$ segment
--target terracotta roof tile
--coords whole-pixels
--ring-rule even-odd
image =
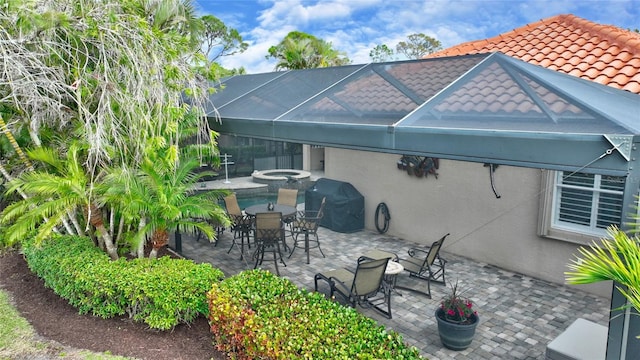
[[[583,73],[583,76],[588,79],[591,80],[595,79],[601,72],[600,70],[594,67],[591,67]]]
[[[632,77],[637,74],[637,70],[632,66],[628,64],[627,64],[619,70],[619,73],[622,74],[626,75],[628,77]]]
[[[570,14],[553,16],[491,38],[464,43],[427,56],[428,57],[439,57],[482,53],[498,51],[522,60],[621,89],[640,94],[640,34],[624,30],[614,26],[595,23]]]

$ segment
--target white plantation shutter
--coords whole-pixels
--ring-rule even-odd
[[[606,233],[606,228],[612,224],[620,225],[622,210],[623,195],[625,178],[582,173],[574,173],[558,172],[555,184],[553,226],[583,233],[601,235]]]

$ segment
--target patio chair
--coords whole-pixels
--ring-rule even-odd
[[[445,284],[445,266],[447,261],[438,255],[440,250],[446,237],[451,234],[447,233],[427,247],[413,247],[408,250],[409,258],[400,258],[393,253],[375,249],[366,252],[362,257],[373,259],[389,257],[400,263],[409,274],[409,277],[413,277],[427,281],[427,292],[411,287],[396,285],[396,288],[408,290],[423,294],[431,298],[430,287],[431,282],[435,282],[441,284]]]
[[[290,229],[294,243],[289,255],[289,259],[298,245],[299,241],[304,241],[304,247],[307,254],[307,265],[309,262],[309,249],[317,247],[324,258],[325,256],[321,248],[317,231],[323,216],[326,197],[324,197],[321,202],[319,209],[317,211],[307,210],[298,212],[296,218],[291,224]],[[297,238],[302,234],[305,238],[301,240]],[[312,247],[310,244],[311,240],[314,243]],[[313,235],[313,241],[311,238]]]
[[[240,241],[241,255],[240,259],[243,260],[244,250],[244,243],[246,242],[249,249],[251,248],[250,241],[250,237],[252,229],[252,219],[241,211],[235,194],[231,194],[223,198],[225,203],[226,211],[231,221],[231,230],[233,233],[233,240],[231,246],[227,252],[228,254]]]
[[[427,290],[426,292],[412,288],[403,288],[417,292],[422,293],[431,298],[430,287],[431,282],[445,284],[445,270],[446,260],[440,257],[439,252],[445,239],[449,234],[448,232],[438,240],[433,242],[431,246],[425,248],[415,247],[408,250],[409,257],[405,259],[401,258],[399,261],[403,266],[405,271],[409,272],[410,277],[414,277],[427,281]]]
[[[372,308],[378,311],[391,320],[391,303],[390,298],[385,294],[380,298],[374,298],[382,288],[382,283],[389,258],[373,260],[362,257],[360,257],[355,272],[343,268],[319,273],[314,276],[315,287],[315,291],[318,291],[318,280],[323,280],[327,282],[330,288],[330,292],[329,296],[332,297],[337,294],[351,306],[355,308],[356,303],[365,308]],[[386,304],[386,309],[382,306]]]
[[[276,203],[279,205],[284,205],[291,206],[295,208],[297,207],[297,200],[298,190],[296,189],[279,188]],[[295,215],[293,216],[284,216],[283,221],[288,228],[291,235],[293,238],[293,234],[291,231],[291,224],[295,219]],[[289,249],[285,241],[284,245],[287,250]]]
[[[279,188],[278,193],[277,199],[276,203],[280,205],[286,205],[296,207],[297,205],[297,195],[298,191],[297,189],[293,189]]]
[[[255,215],[255,240],[256,250],[254,254],[256,261],[254,267],[255,268],[263,263],[265,252],[272,252],[276,272],[279,277],[278,261],[282,262],[283,265],[286,266],[280,250],[280,243],[284,241],[284,228],[282,220],[282,214],[279,212],[262,212]]]
[[[197,218],[194,220],[198,221],[202,221],[206,222],[212,226],[215,230],[216,234],[216,240],[213,245],[217,247],[219,241],[223,233],[224,233],[225,227],[214,221],[211,219]],[[197,230],[196,241],[199,241],[200,239],[205,237],[205,235],[199,230]]]

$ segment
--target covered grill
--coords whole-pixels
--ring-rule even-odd
[[[319,178],[313,187],[309,188],[305,193],[305,210],[315,210],[319,209],[322,199],[326,197],[324,212],[325,213],[319,225],[337,232],[347,233],[362,230],[364,227],[364,197],[354,186],[349,183],[325,178]]]

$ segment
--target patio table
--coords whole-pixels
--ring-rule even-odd
[[[404,270],[404,266],[399,263],[395,261],[389,261],[385,270],[385,277],[383,282],[383,286],[385,286],[385,293],[389,296],[392,291],[401,296],[402,294],[395,289],[397,276],[400,273]]]
[[[297,211],[296,207],[287,205],[275,204],[271,204],[275,207],[271,210],[268,209],[269,204],[261,204],[253,205],[248,207],[244,210],[246,214],[250,216],[254,219],[257,213],[266,212],[280,212],[283,219],[295,217]],[[287,236],[284,236],[282,240],[285,251],[289,251],[289,248],[285,240]]]
[[[296,207],[285,205],[273,204],[274,206],[273,210],[268,210],[268,204],[260,204],[251,206],[245,208],[245,213],[251,216],[255,216],[256,213],[263,212],[278,212],[282,213],[283,218],[289,217],[295,215],[297,210]]]

